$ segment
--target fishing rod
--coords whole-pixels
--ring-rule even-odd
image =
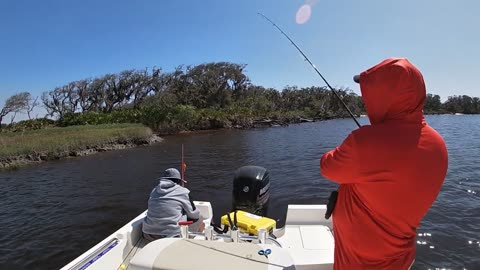
[[[313,67],[316,72],[340,101],[345,109],[346,109],[352,118],[360,129],[361,126],[343,100],[335,90],[331,86],[326,80],[316,67],[310,60],[296,44],[284,31],[265,15],[259,12],[257,13],[268,21],[284,35],[301,54],[309,64]],[[328,200],[327,207],[325,214],[325,219],[329,220],[335,207],[338,196],[338,191],[333,191],[330,196]]]
[[[329,88],[341,102],[343,106],[348,112],[359,128],[361,126],[353,114],[339,95],[330,85],[320,72],[318,70],[316,67],[310,60],[303,52],[295,43],[284,31],[265,15],[259,12],[257,13],[268,21],[282,33],[294,46],[301,54],[309,64],[313,67],[316,72],[323,80]]]
[[[182,144],[181,147],[181,179],[182,179],[181,183],[183,187],[185,184],[185,182],[183,181],[185,178],[186,165],[184,161],[184,144]]]

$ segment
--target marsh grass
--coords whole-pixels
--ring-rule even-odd
[[[97,125],[77,126],[50,128],[21,132],[6,132],[0,133],[0,158],[31,154],[36,153],[45,153],[52,154],[69,151],[77,151],[112,143],[124,143],[142,141],[146,140],[153,134],[149,128],[139,124],[106,124],[104,125]]]

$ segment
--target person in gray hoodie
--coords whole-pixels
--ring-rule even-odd
[[[181,221],[190,221],[197,222],[200,218],[200,211],[195,206],[189,195],[190,191],[186,188],[180,185],[187,182],[182,179],[178,170],[174,168],[169,168],[163,172],[159,180],[159,184],[153,189],[149,197],[147,214],[143,222],[142,231],[145,239],[151,241],[167,237],[178,237],[180,234],[180,226],[177,224]]]

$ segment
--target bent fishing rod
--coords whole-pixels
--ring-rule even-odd
[[[313,68],[320,77],[321,77],[328,87],[335,95],[340,101],[349,114],[355,122],[360,129],[361,126],[353,114],[339,95],[327,81],[312,62],[310,60],[296,44],[284,31],[265,15],[259,12],[257,13],[268,21],[284,35],[301,54],[305,59]]]

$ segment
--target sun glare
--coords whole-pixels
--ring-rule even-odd
[[[311,5],[309,4],[303,4],[298,10],[296,14],[296,23],[299,24],[303,24],[307,22],[310,18],[311,14]]]

